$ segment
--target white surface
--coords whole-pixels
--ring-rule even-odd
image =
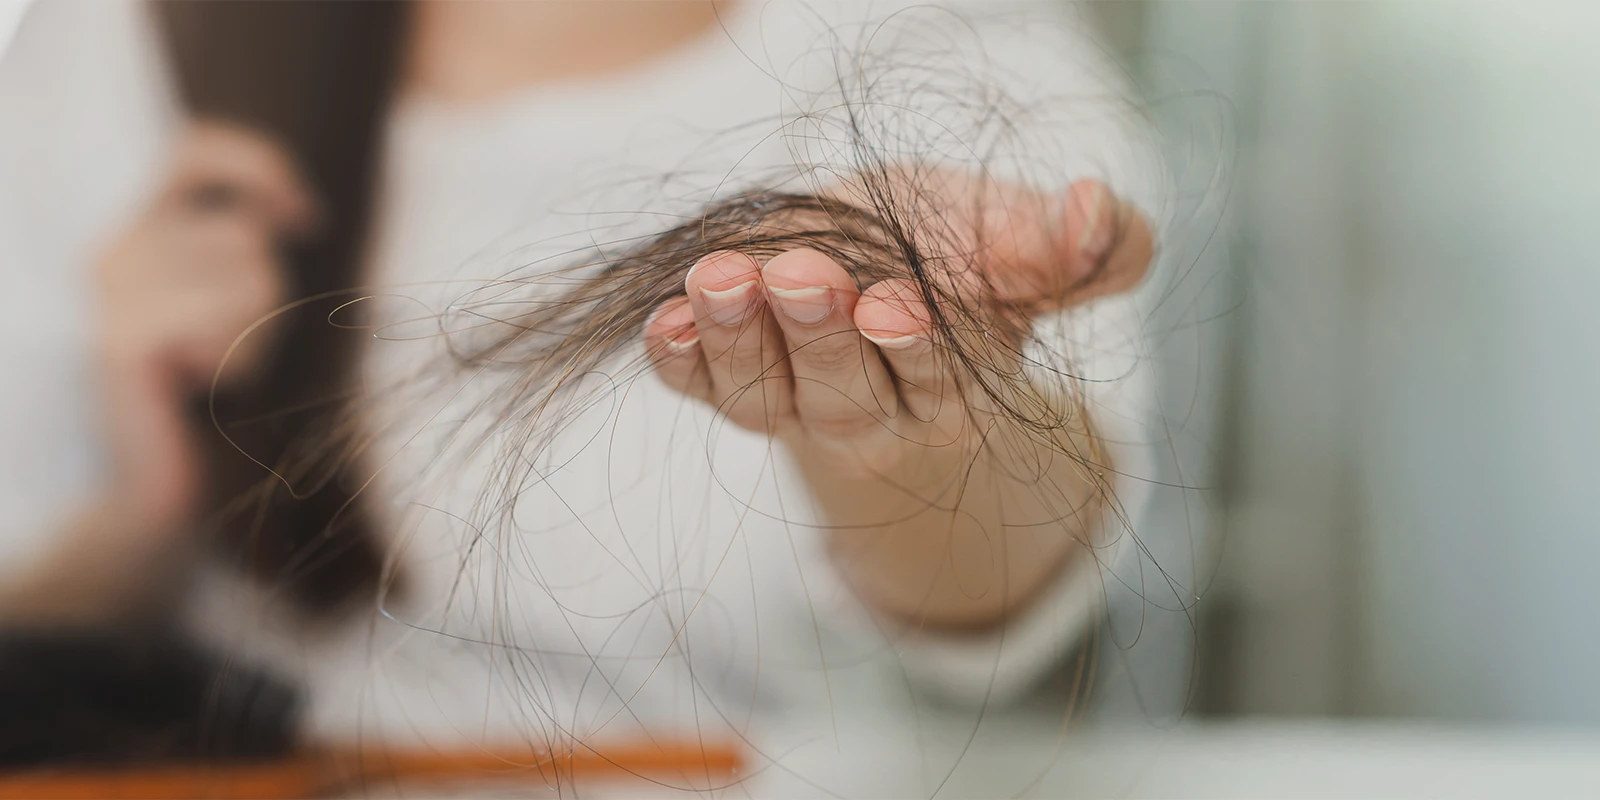
[[[944,770],[920,770],[917,752],[885,746],[839,751],[827,744],[784,758],[782,768],[764,770],[710,796],[770,798],[779,797],[967,798],[972,797],[1095,798],[1232,798],[1236,800],[1292,798],[1453,798],[1592,797],[1600,793],[1600,733],[1476,729],[1336,721],[1192,723],[1169,729],[1082,730],[1061,740],[1056,722],[1013,720],[979,737],[941,787]],[[542,786],[529,791],[515,790],[520,796],[690,797],[682,791],[598,785],[554,793]],[[924,728],[932,749],[967,737],[966,726],[929,723]],[[470,796],[505,796],[509,789],[499,787]],[[812,785],[794,779],[794,773],[820,779]]]
[[[1073,742],[1047,778],[1040,795],[1111,796],[1134,798],[1183,797],[1197,798],[1474,797],[1558,797],[1593,796],[1600,788],[1600,735],[1571,733],[1503,731],[1320,721],[1297,723],[1250,723],[1190,725],[1166,734],[1132,733],[1098,737],[1084,735]],[[973,794],[984,793],[981,784],[973,783]]]
[[[32,0],[0,0],[0,58],[2,58],[25,14]]]

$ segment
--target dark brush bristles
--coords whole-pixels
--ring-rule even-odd
[[[288,754],[295,744],[303,698],[295,689],[259,671],[197,647],[185,637],[166,630],[96,628],[92,629],[0,629],[0,767],[274,758]]]

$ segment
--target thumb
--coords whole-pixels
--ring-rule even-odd
[[[1064,308],[1100,295],[1131,289],[1145,276],[1153,250],[1150,229],[1142,214],[1115,196],[1102,182],[1086,180],[1073,184],[1064,194],[1048,195],[1024,188],[996,184],[986,192],[977,228],[979,262],[998,300],[1022,303],[1043,310]]]

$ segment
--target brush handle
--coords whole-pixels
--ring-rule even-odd
[[[324,796],[328,789],[325,770],[321,760],[291,759],[254,765],[220,766],[129,767],[125,768],[89,767],[84,768],[54,767],[0,776],[0,800],[175,800],[179,798],[215,800],[302,800]]]
[[[573,781],[643,779],[686,788],[712,789],[734,779],[742,762],[742,752],[734,746],[685,742],[614,744],[598,749],[582,745],[556,755],[526,750],[330,750],[276,761],[228,766],[54,767],[0,775],[0,800],[170,800],[178,798],[217,800],[300,800],[337,795],[375,783],[563,785]]]
[[[361,781],[384,780],[406,781],[483,776],[527,782],[538,780],[553,786],[573,778],[642,778],[676,784],[691,783],[700,785],[733,777],[742,762],[741,750],[732,746],[685,741],[665,742],[610,743],[597,749],[580,743],[559,754],[526,750],[502,749],[347,751],[335,754],[329,762],[338,773]]]

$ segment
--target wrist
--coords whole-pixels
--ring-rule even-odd
[[[829,555],[847,584],[867,606],[886,617],[953,631],[979,631],[1005,620],[1033,602],[1081,552],[1098,526],[1102,507],[1101,487],[1064,449],[1066,445],[1012,429],[1003,436],[972,437],[943,447],[904,447],[888,455],[870,454],[895,468],[874,473],[870,480],[845,460],[814,449],[802,461],[830,525],[824,532]]]

